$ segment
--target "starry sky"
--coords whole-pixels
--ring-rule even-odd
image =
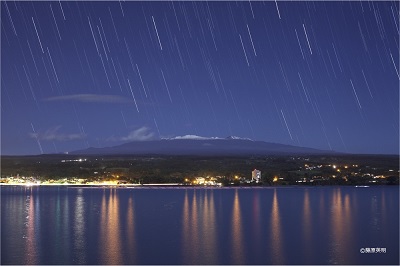
[[[188,135],[211,137],[238,136],[257,140],[352,153],[399,154],[399,2],[356,1],[352,2],[285,2],[281,1],[165,2],[108,1],[96,2],[66,1],[57,2],[1,1],[1,154],[16,155],[65,152],[90,147],[112,146],[135,140],[142,141]]]

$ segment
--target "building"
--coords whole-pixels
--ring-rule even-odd
[[[195,181],[194,183],[198,185],[204,185],[205,183],[205,178],[203,177],[197,177],[196,176]]]
[[[256,169],[255,168],[252,172],[252,181],[257,183],[261,182],[261,171]]]

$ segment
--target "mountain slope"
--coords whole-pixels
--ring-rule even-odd
[[[252,155],[274,155],[307,154],[330,154],[335,152],[302,147],[274,143],[270,143],[262,141],[254,141],[247,139],[242,139],[234,137],[229,137],[225,139],[219,138],[180,138],[166,139],[147,141],[135,141],[111,147],[97,148],[91,148],[70,152],[70,154],[95,155],[182,155],[214,155],[229,156]]]

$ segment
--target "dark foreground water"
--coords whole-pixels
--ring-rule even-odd
[[[350,187],[229,188],[215,189],[187,188],[121,188],[3,187],[1,189],[1,264],[399,264],[399,187],[378,187],[360,188]]]

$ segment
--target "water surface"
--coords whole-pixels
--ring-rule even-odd
[[[399,187],[371,187],[367,188],[339,187],[216,188],[84,188],[62,187],[3,187],[1,189],[1,264],[8,264],[399,264]],[[361,248],[385,248],[387,252],[361,253]]]

